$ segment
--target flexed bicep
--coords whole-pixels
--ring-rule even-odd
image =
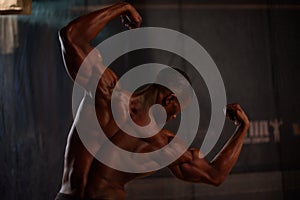
[[[217,170],[211,165],[211,163],[206,160],[198,149],[192,148],[187,151],[186,154],[190,154],[192,158],[190,161],[169,166],[169,168],[173,174],[173,175],[179,179],[190,182],[203,183],[205,183],[215,185],[219,185],[220,179],[219,180],[220,177]]]
[[[79,44],[73,41],[71,37],[67,34],[69,34],[65,28],[59,32],[60,43],[61,41],[62,54],[65,67],[71,79],[81,86],[86,90],[89,91],[91,86],[92,82],[97,80],[95,78],[100,76],[103,72],[105,68],[102,63],[102,58],[100,52],[96,49],[95,49],[87,43],[88,44]]]
[[[88,91],[91,84],[95,84],[94,81],[98,81],[99,77],[104,71],[105,68],[102,63],[101,54],[95,49],[90,45],[91,41],[95,38],[108,22],[117,17],[125,15],[130,17],[128,18],[137,25],[134,27],[136,28],[140,26],[141,19],[139,15],[135,9],[129,4],[124,2],[120,2],[113,5],[109,7],[81,16],[76,19],[72,21],[66,26],[59,31],[59,37],[65,66],[70,76],[74,80],[85,89]],[[106,78],[102,81],[107,81],[110,80]],[[81,69],[82,65],[85,66],[83,70]],[[80,74],[77,74],[79,70]],[[112,76],[106,76],[109,78]]]
[[[180,163],[174,166],[169,166],[169,167],[175,176],[180,179],[193,182],[201,182],[216,185],[220,185],[226,178],[232,169],[237,160],[242,148],[244,138],[246,134],[249,127],[249,122],[247,117],[243,110],[239,104],[228,104],[227,107],[227,112],[229,119],[233,121],[237,127],[233,135],[225,145],[221,151],[217,154],[213,160],[209,162],[203,158],[201,158],[200,151],[196,149],[190,149],[189,151],[193,158],[192,160],[184,163]]]

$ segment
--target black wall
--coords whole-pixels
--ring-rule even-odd
[[[299,153],[300,135],[300,104],[299,63],[300,41],[299,36],[300,6],[297,1],[260,1],[256,0],[230,1],[221,0],[207,1],[152,1],[129,1],[139,9],[143,17],[143,26],[155,26],[169,28],[183,32],[199,42],[211,56],[220,70],[226,88],[228,102],[238,102],[245,108],[251,122],[251,130],[248,134],[240,157],[232,173],[239,174],[261,172],[280,171],[283,195],[281,199],[290,199],[292,195],[299,195],[300,177],[291,173],[300,169]],[[97,1],[33,1],[32,16],[16,16],[18,30],[13,38],[15,49],[9,53],[4,50],[11,35],[4,35],[9,33],[11,16],[0,16],[1,51],[0,58],[0,183],[1,199],[53,199],[59,189],[63,167],[63,156],[67,135],[72,122],[71,105],[72,82],[67,75],[63,65],[57,34],[58,30],[74,17],[92,10],[101,3]],[[186,63],[173,55],[162,52],[152,52],[149,59],[146,52],[140,53],[140,57],[132,56],[119,60],[126,67],[116,72],[120,75],[132,66],[153,60],[170,65],[182,64],[189,74],[193,72]],[[124,29],[119,21],[115,20],[108,25],[97,39],[94,44]],[[226,122],[222,137],[208,158],[212,158],[232,134],[234,126]],[[200,147],[202,138],[201,131],[205,130],[205,124],[192,145]],[[150,178],[170,177],[166,170],[162,170]],[[282,122],[278,130],[274,126],[275,120]],[[102,3],[111,3],[116,1],[102,1]],[[193,83],[199,83],[193,78]],[[206,101],[205,106],[210,106]],[[276,132],[279,131],[279,138]]]

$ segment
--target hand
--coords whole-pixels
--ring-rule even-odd
[[[249,126],[249,122],[248,118],[239,104],[235,103],[233,104],[228,104],[227,107],[226,112],[226,116],[238,126],[240,125],[244,125],[248,127]]]
[[[137,28],[141,26],[142,18],[135,8],[131,5],[130,4],[126,4],[127,8],[127,10],[121,17],[122,22],[125,26],[126,27],[130,29],[135,28]]]

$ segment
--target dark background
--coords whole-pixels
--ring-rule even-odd
[[[129,2],[136,6],[143,17],[143,26],[163,27],[177,30],[190,36],[204,47],[217,65],[223,78],[227,93],[228,102],[237,102],[241,104],[249,116],[252,132],[249,132],[239,159],[227,181],[219,188],[180,182],[172,178],[167,170],[162,170],[150,177],[134,182],[128,186],[127,199],[249,199],[297,199],[300,195],[300,118],[300,86],[299,82],[300,70],[299,62],[300,50],[300,5],[298,1],[258,0],[184,0],[173,1],[142,0]],[[0,15],[0,168],[0,189],[1,199],[13,200],[18,199],[53,199],[59,190],[63,166],[63,156],[67,135],[72,122],[71,103],[72,83],[64,68],[57,35],[57,31],[75,17],[117,1],[86,0],[62,1],[51,1],[37,0],[32,2],[32,14],[27,16]],[[193,76],[193,72],[185,61],[169,53],[160,51],[144,52],[139,51],[124,56],[115,63],[118,75],[122,75],[127,70],[137,65],[153,61],[173,66],[180,65],[189,75]],[[117,18],[108,25],[94,42],[95,44],[125,29]],[[227,121],[221,138],[207,158],[211,159],[222,147],[233,132],[233,128]],[[203,117],[204,122],[193,145],[200,148],[207,118]],[[283,122],[279,128],[280,139],[276,141],[272,121],[276,120]],[[203,99],[204,114],[209,114],[209,99]],[[203,84],[199,78],[194,76],[191,81],[196,88]],[[261,123],[267,126],[267,134],[262,134]]]

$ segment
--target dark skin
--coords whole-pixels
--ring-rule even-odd
[[[130,98],[130,115],[133,121],[140,126],[147,125],[150,121],[148,112],[151,105],[158,103],[164,106],[167,113],[167,121],[173,119],[180,111],[180,107],[177,99],[170,91],[149,87],[139,92],[132,95],[125,91],[122,91],[116,84],[118,79],[114,72],[108,69],[104,73],[99,81],[95,98],[88,95],[90,81],[96,80],[104,69],[102,62],[100,52],[93,51],[96,54],[90,58],[86,70],[77,77],[77,83],[86,90],[86,94],[78,111],[77,118],[74,122],[69,134],[66,148],[64,170],[60,192],[82,198],[99,199],[106,199],[104,198],[123,200],[125,197],[124,187],[128,182],[137,178],[146,176],[152,173],[127,173],[113,169],[101,163],[90,154],[84,146],[79,137],[76,128],[77,123],[81,123],[81,119],[89,120],[92,106],[95,106],[99,124],[100,124],[106,135],[112,142],[122,148],[132,152],[147,152],[159,149],[169,143],[175,135],[170,131],[164,130],[153,136],[145,139],[132,137],[119,129],[114,120],[110,109],[112,88],[117,87],[121,95],[118,100],[118,104],[120,113],[127,109],[124,104],[124,98]],[[188,150],[177,160],[168,167],[176,178],[186,181],[211,184],[216,186],[221,184],[230,172],[236,161],[242,148],[243,141],[249,126],[249,122],[242,108],[237,104],[230,104],[226,107],[230,114],[229,118],[239,123],[232,137],[216,157],[210,162],[201,156],[201,152],[197,149],[192,148]],[[136,28],[140,27],[142,19],[134,7],[127,3],[122,2],[80,17],[71,22],[59,32],[60,39],[65,65],[70,76],[74,81],[78,71],[84,59],[94,48],[90,44],[107,23],[113,19],[121,16],[122,20],[126,27],[130,28]],[[94,152],[99,153],[106,143],[94,143],[90,142]],[[85,130],[86,134],[92,137],[95,133],[95,129],[91,126]],[[114,152],[110,152],[113,159],[124,159],[115,157]],[[120,115],[121,120],[126,121],[125,115]]]

